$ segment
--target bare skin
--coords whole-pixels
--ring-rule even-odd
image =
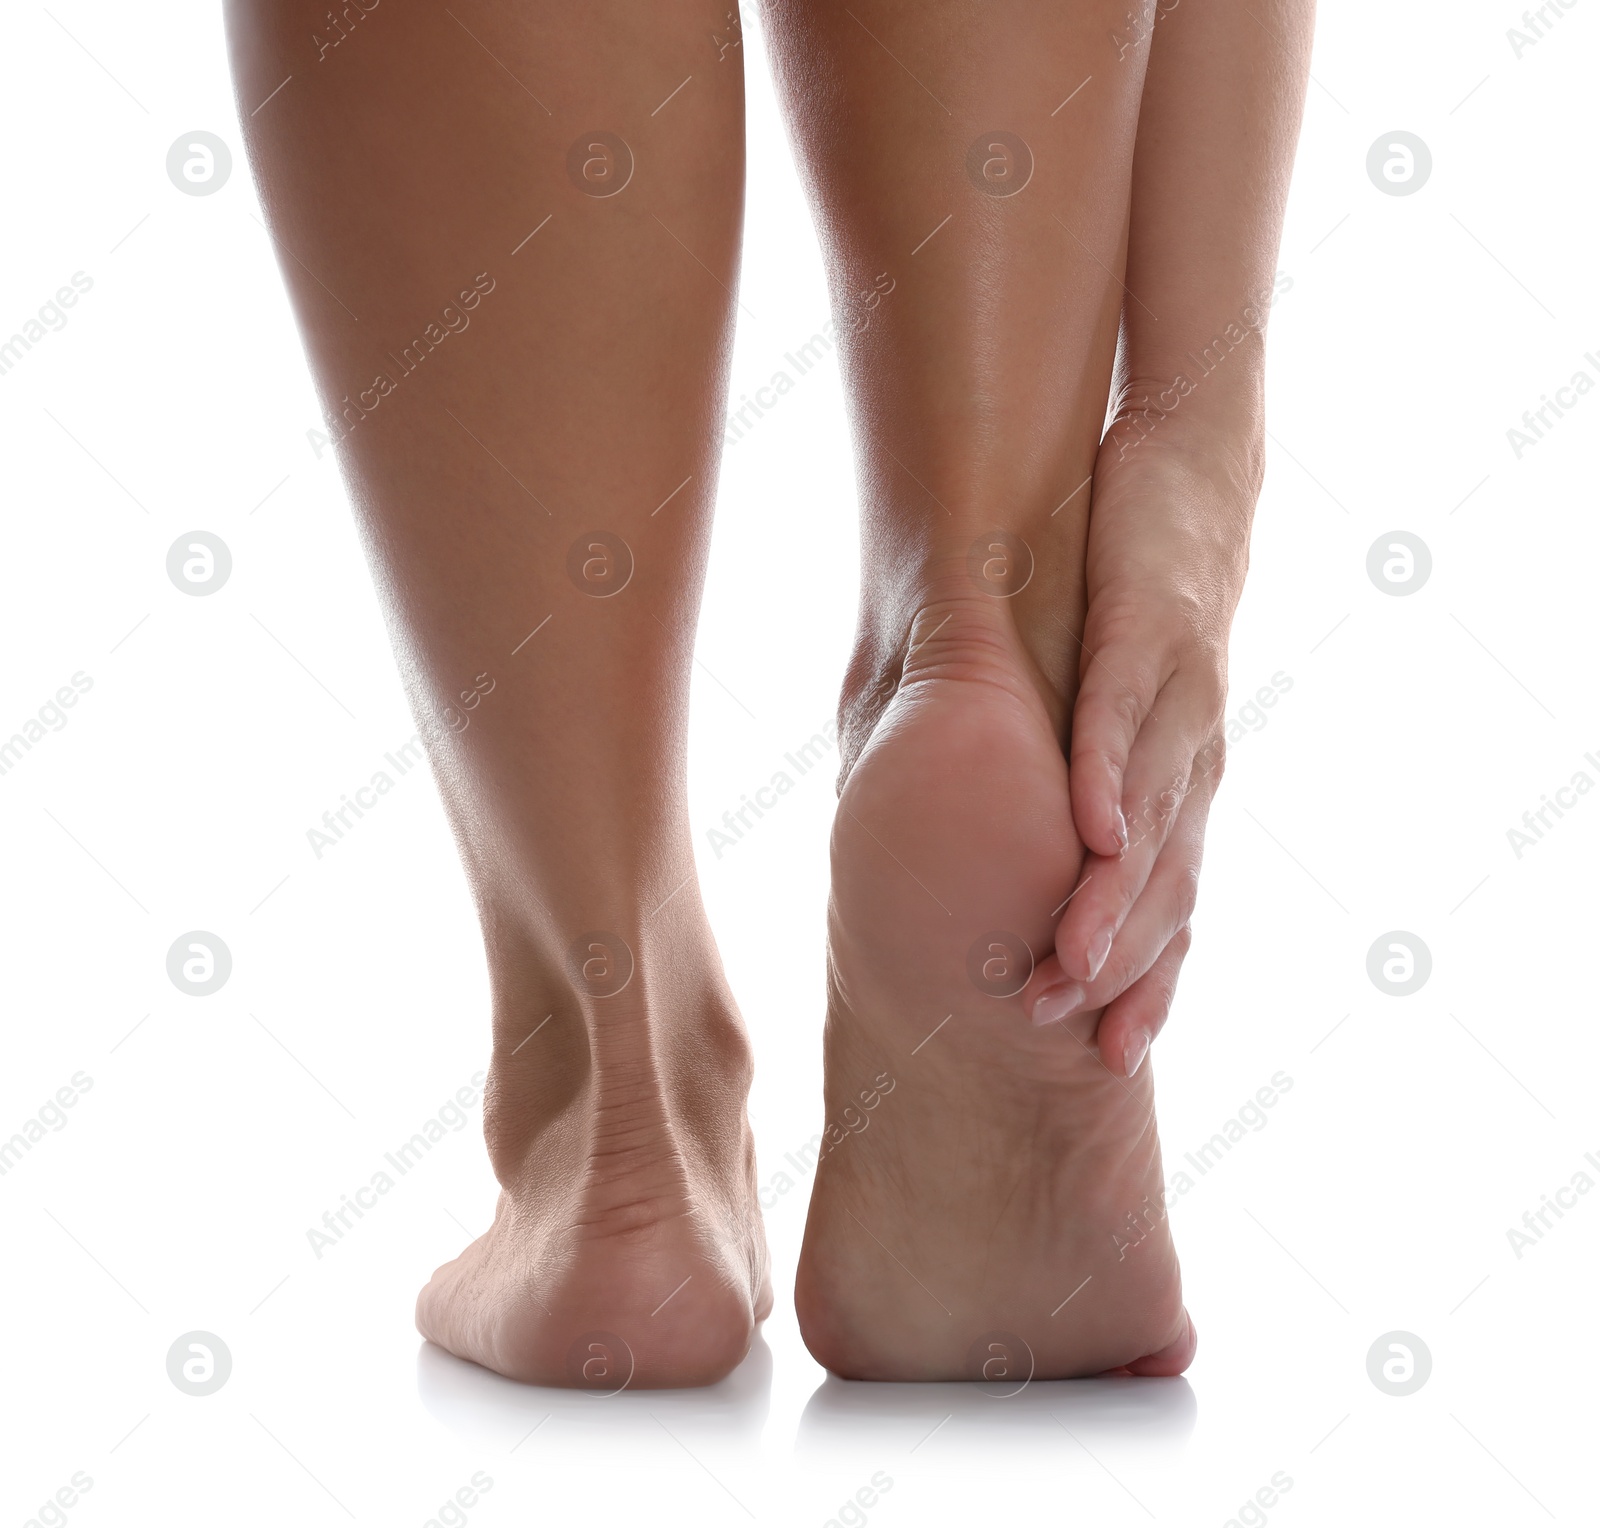
[[[233,0],[227,16],[243,118],[279,255],[329,417],[382,372],[397,384],[347,430],[339,449],[415,711],[421,721],[483,924],[495,1006],[484,1132],[503,1192],[493,1228],[435,1276],[417,1304],[421,1331],[453,1352],[525,1381],[634,1387],[712,1382],[739,1362],[771,1300],[745,1106],[752,1055],[697,894],[684,788],[686,718],[693,633],[707,548],[734,304],[743,186],[743,86],[736,59],[720,70],[709,39],[727,5],[690,0],[585,5],[374,10],[320,64],[309,38],[328,29],[321,0]],[[597,133],[616,133],[635,156],[631,183],[606,197],[608,164]],[[446,337],[410,372],[406,350],[431,321]],[[650,112],[691,69],[697,84],[653,118]],[[494,287],[469,310],[459,295],[481,272]],[[620,537],[633,561],[624,584],[625,556],[592,533]],[[295,79],[255,117],[248,114],[291,72]],[[450,333],[447,304],[469,324]],[[631,980],[606,995],[630,960]]]
[[[1168,1349],[1189,1330],[1164,1219],[1126,1271],[1103,1265],[1111,1228],[1161,1185],[1148,1076],[1130,1086],[1093,1052],[1093,1014],[1072,1035],[1027,1025],[1018,995],[1033,955],[1042,955],[1083,860],[1063,753],[1082,651],[1089,492],[1115,355],[1144,53],[1112,69],[1113,3],[1037,11],[881,4],[774,9],[782,71],[839,289],[887,269],[897,284],[845,357],[860,436],[865,524],[861,630],[842,708],[846,772],[834,834],[825,1095],[829,1122],[847,1121],[860,1089],[883,1074],[895,1084],[866,1127],[835,1142],[819,1164],[795,1294],[803,1333],[815,1356],[838,1374],[867,1379],[977,1378],[968,1361],[994,1332],[1012,1332],[1030,1347],[1039,1377],[1100,1372]],[[1014,195],[983,189],[965,169],[971,142],[997,138],[996,117],[1022,142],[990,155],[1033,167]],[[1048,113],[1098,63],[1104,80],[1069,103],[1067,123]],[[1097,1279],[1052,1323],[1048,1313],[1089,1276]],[[948,212],[951,221],[913,257],[910,253]]]
[[[850,5],[771,6],[781,72],[835,279],[837,308],[887,270],[897,284],[847,346],[866,517],[861,625],[841,708],[846,770],[834,834],[825,1092],[829,1147],[820,1163],[795,1292],[803,1333],[815,1357],[839,1374],[866,1379],[981,1379],[998,1346],[1038,1377],[1180,1373],[1196,1349],[1166,1217],[1147,1048],[1166,1015],[1189,936],[1206,810],[1219,773],[1226,638],[1242,580],[1260,463],[1260,314],[1241,333],[1233,370],[1208,374],[1151,427],[1148,401],[1270,280],[1310,38],[1307,6],[1266,7],[1274,36],[1241,5],[1168,11],[1130,35],[1122,5],[930,7],[889,0]],[[1009,164],[1033,162],[1012,196],[974,184],[967,147],[1004,133]],[[1106,398],[1122,405],[1103,446]]]
[[[1236,0],[1180,9],[1131,34],[1121,0],[1057,8],[900,0],[774,0],[767,21],[830,264],[861,448],[864,562],[861,626],[841,705],[845,768],[835,839],[826,1056],[828,1116],[847,1136],[820,1164],[796,1295],[807,1343],[837,1373],[876,1378],[968,1378],[974,1341],[1020,1333],[1046,1374],[1178,1372],[1194,1350],[1160,1195],[1151,1076],[1138,1043],[1163,1023],[1188,935],[1225,649],[1259,470],[1259,345],[1150,428],[1147,395],[1271,262],[1299,97],[1292,61],[1310,26],[1303,0],[1262,0],[1270,38]],[[695,885],[684,785],[688,681],[731,345],[743,179],[741,52],[727,48],[727,0],[362,13],[333,50],[321,0],[228,0],[229,38],[250,156],[392,629],[482,921],[495,1009],[484,1131],[502,1192],[494,1226],[421,1291],[417,1325],[440,1346],[520,1380],[607,1388],[711,1383],[738,1363],[772,1300],[745,1106],[752,1058]],[[1178,770],[1198,784],[1140,831],[1141,791]],[[998,980],[983,937],[999,930],[1027,947]],[[1112,390],[1139,450],[1100,441]],[[1122,283],[1126,281],[1163,314],[1160,331],[1142,326]],[[854,1134],[862,1093],[878,1087],[870,1128]]]
[[[1074,817],[1089,849],[1082,896],[1075,896],[1056,931],[1055,958],[1042,963],[1025,999],[1037,1023],[1105,1006],[1097,1041],[1112,1065],[1131,1077],[1166,1019],[1192,908],[1206,813],[1222,772],[1227,639],[1246,573],[1250,528],[1265,458],[1263,327],[1280,285],[1274,269],[1309,67],[1313,17],[1312,0],[1221,1],[1202,7],[1156,9],[1135,157],[1122,344],[1113,389],[1113,422],[1096,457],[1087,558],[1088,610],[1070,745]]]

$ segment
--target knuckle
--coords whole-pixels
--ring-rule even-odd
[[[1088,679],[1075,719],[1075,731],[1088,732],[1091,737],[1097,732],[1108,733],[1121,739],[1124,748],[1136,733],[1149,707],[1137,683],[1129,684],[1127,675],[1118,673],[1101,673]],[[1092,682],[1096,676],[1101,682]]]
[[[1200,866],[1187,863],[1179,872],[1176,890],[1176,901],[1179,922],[1182,926],[1181,932],[1187,934],[1189,921],[1197,905],[1200,881]]]
[[[1151,854],[1157,852],[1165,842],[1177,817],[1186,793],[1173,784],[1158,792],[1145,795],[1128,814],[1130,839],[1130,848],[1143,847]]]
[[[1220,720],[1226,709],[1228,682],[1228,623],[1219,617],[1219,599],[1186,595],[1181,598],[1169,616],[1171,623],[1169,641],[1178,668],[1191,695],[1214,718]]]
[[[1191,778],[1196,782],[1209,782],[1213,790],[1219,785],[1226,771],[1227,761],[1227,747],[1225,738],[1221,731],[1216,731],[1197,751]]]
[[[1147,602],[1142,599],[1118,599],[1094,609],[1084,637],[1082,666],[1084,683],[1112,692],[1121,703],[1137,705],[1147,703],[1159,686],[1172,644],[1170,640],[1152,632]]]
[[[1114,950],[1095,985],[1097,990],[1096,1001],[1107,1003],[1128,990],[1138,979],[1142,972],[1139,963],[1131,952]]]
[[[1092,765],[1098,766],[1114,778],[1119,775],[1127,755],[1127,746],[1114,746],[1111,740],[1087,738],[1080,732],[1073,739],[1069,761],[1075,771],[1081,772]]]
[[[1124,645],[1134,649],[1144,644],[1142,640],[1150,624],[1151,602],[1145,593],[1126,586],[1103,588],[1091,604],[1085,624],[1085,644],[1094,650]]]
[[[1132,875],[1126,873],[1118,877],[1108,896],[1112,913],[1120,929],[1122,922],[1133,908],[1138,899],[1140,887]]]

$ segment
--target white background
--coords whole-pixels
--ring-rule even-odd
[[[0,739],[21,728],[79,670],[93,687],[0,781],[6,981],[0,1136],[16,1131],[80,1070],[93,1084],[0,1182],[4,1254],[3,1522],[24,1523],[79,1470],[94,1483],[64,1515],[75,1524],[424,1523],[479,1470],[494,1481],[465,1520],[824,1524],[877,1471],[893,1479],[866,1522],[1226,1523],[1278,1471],[1294,1484],[1253,1521],[1287,1524],[1593,1521],[1596,1193],[1516,1257],[1506,1231],[1600,1153],[1590,956],[1600,799],[1589,795],[1518,859],[1506,833],[1600,751],[1593,675],[1595,394],[1517,460],[1505,432],[1581,368],[1598,380],[1592,89],[1600,0],[1580,0],[1517,58],[1513,3],[1327,7],[1280,266],[1294,280],[1271,320],[1273,450],[1233,652],[1234,713],[1280,670],[1293,686],[1235,750],[1212,820],[1197,935],[1171,1025],[1155,1051],[1169,1170],[1281,1070],[1293,1089],[1173,1211],[1201,1352],[1185,1380],[1037,1385],[1006,1401],[964,1387],[855,1387],[828,1380],[800,1346],[789,1297],[807,1185],[769,1208],[779,1304],[746,1368],[713,1392],[593,1397],[520,1388],[425,1349],[410,1325],[415,1289],[491,1217],[494,1189],[473,1116],[319,1261],[305,1234],[485,1064],[487,987],[475,924],[432,781],[419,769],[318,861],[305,833],[413,733],[332,457],[307,440],[320,417],[240,149],[216,6],[8,6],[2,337],[82,270],[94,288],[0,383],[5,518]],[[739,845],[714,859],[704,832],[831,715],[854,612],[853,484],[841,390],[832,363],[812,371],[726,458],[696,678],[692,787],[706,895],[759,1058],[752,1108],[766,1180],[817,1130],[828,771],[817,770]],[[750,216],[733,396],[764,382],[827,318],[823,273],[749,18]],[[198,128],[233,146],[233,177],[215,196],[181,196],[164,171],[168,146]],[[234,973],[214,997],[182,995],[165,974],[167,948],[190,929],[226,940]],[[168,546],[198,528],[228,543],[234,572],[216,596],[186,597],[165,574]],[[1396,128],[1421,136],[1435,167],[1416,195],[1381,195],[1365,174],[1368,146]],[[193,1329],[218,1334],[233,1354],[229,1383],[199,1399],[168,1382],[166,1350]],[[1428,945],[1433,975],[1415,996],[1386,996],[1366,975],[1368,947],[1394,929]],[[1368,547],[1398,528],[1428,544],[1434,571],[1418,593],[1394,598],[1367,577]],[[1398,1329],[1423,1339],[1434,1370],[1414,1395],[1383,1394],[1365,1369],[1373,1340]]]

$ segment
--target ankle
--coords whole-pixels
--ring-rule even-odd
[[[525,1180],[538,1145],[572,1128],[579,1106],[614,1111],[666,1133],[675,1120],[699,1107],[681,1085],[687,1076],[719,1098],[748,1091],[753,1067],[752,1051],[703,916],[671,918],[665,910],[655,922],[667,925],[662,931],[632,923],[624,933],[586,930],[558,951],[548,937],[509,939],[503,932],[490,939],[493,1047],[485,1096],[484,1130],[496,1174],[507,1187]],[[685,887],[681,898],[698,899]]]
[[[993,532],[982,543],[996,548],[991,569],[983,568],[980,553],[921,566],[889,601],[873,611],[863,611],[854,651],[841,691],[838,725],[845,778],[896,694],[911,681],[941,678],[995,683],[1007,689],[1030,690],[1043,700],[1059,734],[1063,731],[1077,683],[1076,653],[1081,651],[1082,590],[1067,589],[1029,559],[1031,549],[1013,533]],[[1012,592],[995,594],[986,585],[1003,584],[1012,577]],[[1032,601],[1017,596],[1029,593],[1036,579],[1043,597]]]

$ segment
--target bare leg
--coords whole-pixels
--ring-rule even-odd
[[[448,1349],[513,1376],[547,1383],[671,1385],[712,1381],[736,1364],[770,1303],[745,1104],[751,1056],[698,898],[683,785],[689,666],[713,498],[742,209],[743,101],[738,53],[719,63],[711,35],[726,14],[725,0],[424,8],[349,11],[349,34],[319,60],[314,34],[330,34],[323,0],[229,0],[228,29],[248,142],[284,270],[386,604],[396,653],[424,730],[483,923],[495,1003],[485,1133],[503,1193],[493,1229],[435,1275],[418,1302],[419,1328]],[[657,112],[675,83],[692,71],[693,83]]]
[[[865,532],[861,628],[842,703],[847,767],[835,829],[826,1085],[828,1126],[795,1294],[810,1350],[838,1373],[880,1379],[993,1377],[994,1343],[1040,1378],[1133,1367],[1176,1373],[1194,1350],[1164,1212],[1150,1070],[1130,1080],[1110,1071],[1092,1047],[1095,1013],[1045,1028],[1030,1027],[1017,994],[1051,937],[1084,855],[1072,817],[1064,745],[1080,664],[1091,475],[1107,408],[1123,295],[1121,280],[1147,36],[1121,39],[1123,0],[1049,6],[914,0],[774,0],[769,9],[790,114],[809,170],[842,313],[871,319],[846,348],[860,447]]]

